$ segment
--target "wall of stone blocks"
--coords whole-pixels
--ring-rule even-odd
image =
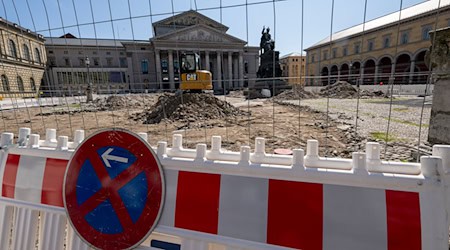
[[[45,77],[44,73],[44,69],[39,69],[22,66],[16,65],[4,64],[0,66],[0,76],[5,75],[8,80],[10,91],[4,91],[1,81],[0,84],[0,94],[3,98],[10,97],[32,97],[37,95],[42,81]],[[21,76],[24,86],[24,92],[19,91],[18,82],[17,76]],[[36,90],[32,90],[31,78],[34,79]]]

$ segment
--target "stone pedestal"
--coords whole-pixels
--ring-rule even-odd
[[[433,71],[432,80],[434,82],[433,101],[429,128],[428,141],[434,144],[450,144],[450,27],[447,28],[431,31],[430,34],[431,41],[435,40],[434,44],[426,54],[425,61],[431,64],[427,66]],[[436,36],[434,40],[434,35]]]

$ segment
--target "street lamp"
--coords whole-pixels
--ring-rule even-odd
[[[86,57],[85,60],[85,64],[87,68],[87,77],[88,85],[86,90],[87,100],[85,101],[90,102],[94,101],[93,100],[92,85],[92,84],[90,80],[90,73],[89,69],[90,65],[90,61],[89,57]]]

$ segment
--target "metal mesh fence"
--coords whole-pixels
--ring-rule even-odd
[[[352,150],[361,150],[366,141],[384,141],[384,159],[415,160],[414,151],[425,153],[430,149],[426,142],[433,82],[432,74],[428,69],[424,50],[411,55],[403,51],[404,18],[401,10],[390,24],[395,31],[386,57],[370,58],[371,45],[373,28],[366,26],[368,1],[363,1],[363,8],[356,12],[361,13],[363,25],[357,39],[361,53],[353,57],[350,62],[333,55],[338,32],[333,28],[337,18],[334,12],[342,2],[330,1],[330,15],[330,24],[322,29],[330,31],[327,43],[313,56],[308,54],[298,68],[291,68],[280,59],[284,73],[278,76],[279,55],[276,49],[272,50],[270,72],[262,79],[259,70],[263,69],[263,49],[255,43],[252,27],[266,25],[272,26],[272,37],[267,41],[286,38],[279,27],[293,25],[300,28],[298,38],[289,42],[298,44],[301,53],[305,48],[304,42],[312,26],[304,16],[309,11],[310,1],[255,1],[172,1],[162,4],[156,1],[75,1],[45,0],[33,2],[3,0],[3,29],[15,31],[4,35],[0,71],[2,81],[0,109],[2,118],[1,131],[17,131],[21,127],[30,127],[34,133],[44,135],[47,128],[56,128],[59,134],[71,136],[76,129],[84,129],[87,135],[99,129],[119,127],[134,131],[149,133],[149,142],[154,145],[161,140],[169,141],[172,133],[183,133],[185,147],[193,148],[198,143],[208,143],[212,135],[222,135],[224,148],[237,151],[243,144],[252,146],[256,137],[266,137],[268,149],[304,147],[307,139],[318,139],[321,146],[321,153],[326,156],[350,157]],[[192,51],[200,54],[200,68],[212,72],[214,89],[200,95],[180,90],[181,74],[181,52]],[[225,26],[233,17],[242,20],[241,39],[228,35]],[[440,7],[426,13],[434,18],[430,29],[439,28],[449,15]],[[289,5],[298,7],[297,15],[287,22],[282,12]],[[150,40],[142,39],[142,26],[146,25],[150,31]],[[14,58],[9,40],[16,41],[18,53]],[[190,19],[177,19],[188,11],[202,15],[191,14]],[[265,17],[260,20],[254,17],[263,9]],[[28,56],[22,41],[29,41]],[[406,8],[400,0],[397,11]],[[292,69],[301,74],[288,74]]]

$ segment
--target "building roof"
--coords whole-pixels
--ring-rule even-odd
[[[309,50],[322,45],[327,44],[331,41],[334,41],[362,33],[363,31],[368,32],[375,29],[392,24],[398,23],[400,16],[400,21],[401,21],[423,14],[437,10],[438,8],[449,7],[450,5],[450,0],[429,0],[424,2],[423,2],[401,10],[401,11],[394,12],[378,18],[360,24],[337,32],[331,35],[331,40],[329,36],[315,44],[304,50]]]
[[[306,55],[298,52],[294,52],[287,54],[279,58],[282,59],[290,57],[297,57],[304,56]]]
[[[64,35],[59,37],[59,38],[63,38],[76,39],[77,37],[70,33],[68,33]]]
[[[2,17],[0,17],[0,24],[2,24],[8,27],[15,28],[15,29],[24,32],[21,34],[28,35],[32,36],[41,40],[44,40],[43,36],[37,33],[31,31],[31,30],[18,25],[19,24],[13,23],[7,20]]]
[[[189,26],[194,24],[198,24],[200,21],[198,20],[203,20],[207,25],[223,31],[226,32],[228,29],[228,27],[194,10],[189,10],[167,18],[153,23],[153,27],[161,25],[162,26],[173,26],[171,25],[180,26]]]
[[[141,43],[145,41],[123,40],[122,38],[121,40],[115,39],[117,40],[111,39],[100,39],[82,38],[84,39],[76,38],[71,38],[57,37],[59,38],[51,37],[46,37],[45,45],[48,46],[79,46],[112,47],[123,47],[123,43]],[[149,40],[144,42],[149,43]]]
[[[189,35],[191,31],[200,31],[209,32],[213,34],[214,34],[230,43],[239,43],[245,45],[247,41],[244,41],[238,38],[225,33],[223,33],[212,27],[204,24],[198,24],[194,25],[188,26],[182,29],[176,30],[171,31],[163,35],[152,38],[151,41],[164,40],[170,40],[170,38],[174,38],[175,37],[181,41],[184,41],[178,36]],[[206,42],[209,40],[205,39],[204,40],[197,38],[199,39],[192,41],[195,42]]]

